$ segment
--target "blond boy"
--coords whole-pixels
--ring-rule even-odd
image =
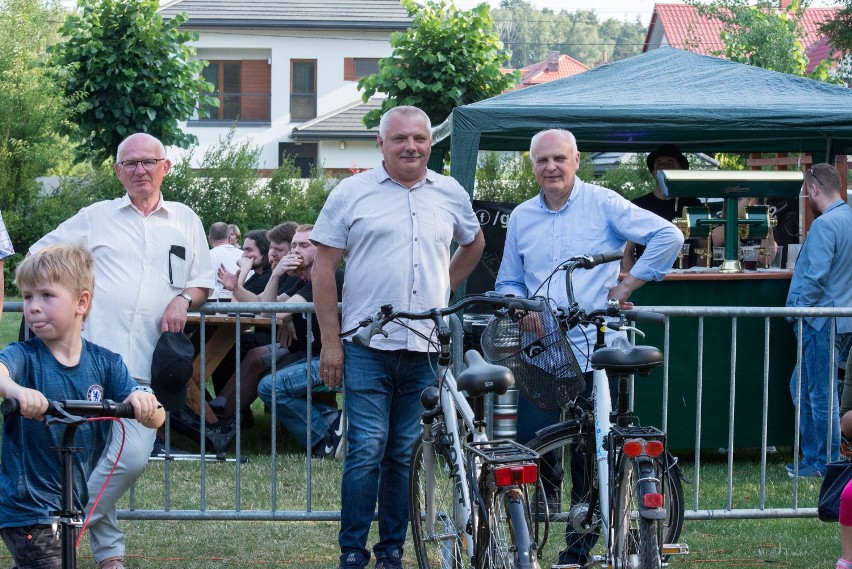
[[[61,473],[58,454],[52,449],[59,446],[64,425],[47,426],[42,422],[49,400],[113,400],[128,403],[134,408],[136,420],[150,428],[157,428],[164,422],[165,413],[149,389],[139,387],[129,374],[120,356],[80,337],[84,321],[90,310],[94,285],[93,261],[89,252],[82,246],[55,245],[47,247],[22,262],[15,271],[15,282],[24,299],[24,320],[36,336],[25,342],[12,343],[0,352],[0,397],[18,399],[22,415],[8,417],[3,421],[2,462],[0,473],[0,535],[19,567],[61,567],[61,543],[53,539],[51,511],[60,510]],[[76,430],[74,446],[86,451],[74,453],[75,509],[81,512],[88,499],[86,479],[103,452],[109,432],[108,422],[97,421],[83,424]]]

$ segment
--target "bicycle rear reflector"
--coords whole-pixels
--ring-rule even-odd
[[[663,498],[662,494],[656,493],[648,493],[643,496],[643,504],[645,508],[659,508],[663,506]]]
[[[500,466],[494,469],[495,482],[498,487],[527,484],[532,484],[537,482],[537,469],[535,464],[522,464],[520,465],[512,465]]]
[[[664,452],[664,446],[662,442],[655,440],[647,441],[640,439],[627,440],[623,445],[622,450],[625,455],[631,458],[635,458],[641,455],[646,455],[652,457],[658,457]]]

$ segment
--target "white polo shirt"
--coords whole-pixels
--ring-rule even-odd
[[[155,345],[161,333],[161,318],[168,304],[186,287],[214,288],[212,259],[207,244],[205,232],[199,217],[186,205],[162,200],[151,214],[143,216],[126,195],[119,199],[99,202],[82,209],[32,246],[29,251],[32,255],[48,245],[82,243],[93,255],[96,280],[91,312],[84,325],[83,337],[122,355],[132,377],[145,382],[150,381],[151,360]]]
[[[213,273],[215,281],[215,289],[211,296],[211,300],[218,299],[232,299],[233,294],[232,291],[225,289],[222,284],[216,276],[218,270],[221,264],[232,273],[237,273],[238,269],[237,260],[242,257],[243,251],[229,243],[214,246],[210,250],[213,266]]]

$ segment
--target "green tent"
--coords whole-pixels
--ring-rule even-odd
[[[527,150],[531,136],[545,128],[566,128],[575,134],[580,152],[603,151],[648,152],[662,143],[675,143],[688,152],[812,152],[819,161],[837,154],[852,154],[852,89],[837,86],[668,47],[645,53],[560,80],[501,95],[454,109],[449,119],[435,130],[435,155],[440,155],[450,148],[452,174],[468,191],[472,192],[478,150]]]

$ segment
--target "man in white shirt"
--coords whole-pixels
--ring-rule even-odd
[[[191,209],[181,203],[165,201],[159,188],[171,165],[161,141],[147,134],[137,132],[119,144],[114,170],[127,192],[122,198],[98,202],[81,210],[31,247],[31,255],[49,245],[61,243],[81,243],[92,253],[96,278],[94,300],[83,337],[122,355],[131,375],[143,389],[150,389],[152,357],[156,343],[163,332],[183,332],[188,311],[206,301],[214,285],[213,266],[201,220]],[[125,535],[116,525],[116,503],[145,468],[157,433],[133,420],[121,419],[125,432],[124,450],[96,510],[92,513],[92,500],[85,508],[90,518],[89,533],[93,556],[100,569],[124,569]],[[122,442],[122,427],[113,422],[110,443],[88,481],[91,500],[96,498],[110,473]]]
[[[236,273],[238,269],[237,260],[243,255],[243,251],[232,244],[230,240],[230,230],[228,224],[221,222],[215,222],[210,227],[208,234],[211,247],[210,251],[213,263],[214,275],[218,272],[219,268],[223,267],[232,273]],[[214,291],[210,300],[230,301],[233,295],[232,291],[224,288],[222,283],[217,277]]]

